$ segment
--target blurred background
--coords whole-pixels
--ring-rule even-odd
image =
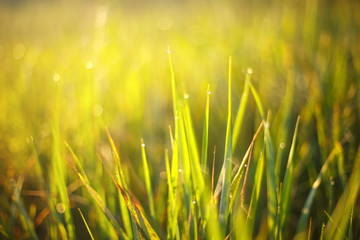
[[[359,141],[360,107],[360,1],[315,0],[297,1],[278,0],[270,1],[201,1],[115,1],[1,0],[0,6],[0,217],[5,227],[12,217],[11,208],[14,181],[18,181],[19,176],[26,176],[22,191],[25,206],[31,217],[38,220],[36,230],[40,236],[47,236],[47,224],[39,220],[39,213],[45,208],[44,191],[51,191],[50,183],[44,183],[49,189],[42,189],[41,181],[51,182],[53,149],[57,148],[61,154],[69,155],[62,142],[67,141],[77,154],[96,189],[102,189],[110,207],[114,204],[110,193],[114,190],[110,183],[111,179],[103,173],[96,155],[100,155],[111,165],[111,149],[106,136],[107,127],[119,150],[131,189],[141,202],[146,202],[141,156],[140,138],[144,138],[154,188],[155,202],[162,203],[166,184],[164,177],[164,148],[170,148],[169,126],[173,128],[173,115],[168,48],[170,48],[176,77],[183,94],[188,94],[198,146],[200,150],[207,89],[210,85],[209,159],[212,159],[212,150],[216,145],[216,177],[219,173],[224,152],[227,111],[227,80],[229,55],[233,60],[233,115],[236,116],[247,69],[253,70],[253,84],[258,91],[266,112],[270,112],[271,132],[278,157],[286,160],[297,115],[302,118],[295,159],[297,182],[294,192],[298,197],[293,201],[288,236],[292,235],[307,194],[323,163],[337,142],[342,142],[345,175],[349,177]],[[235,148],[234,162],[239,163],[261,121],[254,101],[250,98],[239,140]],[[97,226],[96,214],[76,186],[71,201],[72,206],[86,206],[85,215],[91,227]],[[322,209],[314,210],[314,235],[319,236],[321,225],[327,218]],[[63,159],[67,186],[76,184],[76,174]],[[341,179],[333,168],[335,183],[334,200],[342,193]],[[329,194],[324,186],[317,198]],[[354,218],[359,224],[359,209],[355,209]],[[21,227],[17,227],[18,238],[23,237]],[[163,204],[158,204],[160,213],[165,211]],[[82,230],[77,230],[78,237],[84,237]],[[59,141],[54,143],[53,135],[58,135]],[[85,231],[81,221],[79,228]],[[14,220],[13,226],[21,225]]]

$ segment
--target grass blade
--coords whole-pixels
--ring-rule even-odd
[[[119,194],[118,196],[119,206],[120,204],[121,215],[125,230],[129,238],[133,237],[134,230],[136,235],[138,235],[135,224],[134,223],[130,216],[127,206],[126,202],[122,194]],[[117,174],[116,175],[116,179],[119,183],[120,185],[124,187],[124,189],[127,189],[126,183],[124,180],[124,175],[122,169],[119,155],[114,143],[114,142],[108,130],[109,129],[106,129],[107,135],[111,146],[113,158],[114,163]]]
[[[208,138],[209,120],[209,101],[211,92],[210,91],[210,87],[208,84],[207,92],[206,105],[205,110],[205,114],[203,126],[202,146],[201,164],[203,171],[206,171],[207,165],[207,160],[208,142]]]
[[[266,167],[267,187],[268,216],[269,236],[270,239],[275,239],[276,230],[277,214],[278,209],[277,204],[278,204],[277,197],[276,177],[275,170],[275,160],[271,138],[269,128],[269,123],[265,123],[265,136],[264,140],[265,144],[267,168]]]
[[[89,234],[92,240],[94,240],[94,238],[92,234],[86,221],[79,207],[78,210],[82,218],[82,220],[83,220]]]
[[[109,221],[116,231],[119,236],[123,239],[128,239],[128,238],[117,222],[113,215],[111,213],[106,206],[105,203],[99,195],[90,185],[86,179],[87,179],[87,177],[82,175],[77,168],[70,160],[65,157],[65,158],[69,164],[75,171],[80,179],[83,183],[88,191],[90,195],[95,202],[100,208],[106,216]]]
[[[158,235],[156,233],[150,224],[145,216],[144,211],[140,204],[140,203],[134,196],[130,197],[130,196],[126,189],[120,186],[116,179],[110,171],[104,164],[102,161],[104,167],[109,174],[119,191],[124,198],[126,202],[128,208],[137,226],[137,229],[141,230],[141,234],[139,230],[138,235],[137,237],[134,233],[135,239],[137,238],[141,239],[142,237],[142,232],[149,239],[159,239]],[[100,159],[102,162],[101,158]]]
[[[326,227],[326,235],[327,239],[344,239],[348,233],[347,229],[349,222],[349,218],[351,222],[353,208],[357,204],[356,201],[357,200],[360,187],[360,148],[359,146],[353,169],[353,171],[346,187],[340,199],[337,204],[335,209],[331,217],[332,221],[329,221]]]
[[[234,125],[233,133],[232,146],[232,151],[234,152],[240,133],[245,113],[247,103],[249,92],[249,83],[251,79],[252,71],[253,70],[249,68],[247,71],[244,87],[244,89],[241,98],[240,103],[236,117]]]
[[[297,139],[300,117],[298,117],[296,124],[291,147],[288,159],[287,166],[284,178],[282,187],[281,194],[279,217],[278,238],[282,239],[282,236],[286,221],[289,214],[288,214],[290,210],[290,204],[291,192],[293,176],[293,160],[296,143]]]
[[[145,179],[146,188],[149,200],[150,212],[151,216],[155,219],[155,210],[154,205],[153,194],[151,184],[149,169],[146,157],[145,149],[145,145],[143,139],[141,139],[142,158],[143,162],[144,175]]]
[[[304,231],[307,222],[309,218],[310,210],[314,200],[315,194],[321,182],[323,174],[324,174],[328,167],[329,163],[333,160],[339,150],[336,148],[334,148],[325,162],[320,171],[317,178],[313,184],[310,192],[306,200],[299,220],[297,226],[297,231],[296,229],[297,234],[303,231]]]
[[[236,174],[232,181],[231,185],[230,194],[230,210],[231,210],[235,197],[237,193],[238,187],[240,183],[241,178],[243,173],[245,164],[246,164],[246,160],[251,157],[251,152],[252,152],[255,141],[263,126],[263,121],[259,126],[256,132],[253,137],[253,138],[249,146],[247,151],[244,156],[239,168],[238,169]]]
[[[219,223],[222,230],[226,229],[228,214],[229,214],[230,198],[231,179],[232,163],[232,135],[231,130],[232,132],[231,111],[232,107],[231,106],[231,70],[232,60],[230,56],[229,61],[229,67],[228,90],[228,115],[227,122],[226,139],[225,144],[224,165],[223,163],[224,169],[224,173],[223,177],[221,197],[220,201],[219,218]],[[227,234],[224,231],[223,235]]]
[[[75,229],[71,212],[71,208],[68,194],[65,180],[65,176],[63,163],[61,160],[60,150],[59,148],[60,144],[59,127],[53,127],[52,131],[53,137],[53,147],[52,160],[54,173],[53,177],[60,196],[61,202],[65,210],[64,213],[65,221],[69,240],[75,239]]]
[[[255,215],[257,208],[259,200],[262,180],[263,176],[264,168],[264,161],[265,161],[264,157],[265,147],[265,143],[263,142],[262,148],[260,154],[257,165],[255,175],[255,185],[253,189],[247,218],[248,233],[252,233],[253,231],[255,220]]]

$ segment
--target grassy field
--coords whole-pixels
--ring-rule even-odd
[[[0,239],[291,239],[360,239],[360,203],[358,198],[360,181],[360,2],[315,0],[295,1],[155,1],[151,3],[139,0],[130,3],[90,1],[0,1]]]

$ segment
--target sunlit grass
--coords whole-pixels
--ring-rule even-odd
[[[161,1],[151,6],[142,1],[140,5],[110,2],[106,3],[61,2],[45,3],[0,3],[0,79],[0,238],[9,239],[116,239],[292,239],[358,239],[360,218],[359,200],[360,122],[360,53],[360,4],[354,1],[307,1],[302,2],[280,1],[266,3],[259,1],[166,3]]]

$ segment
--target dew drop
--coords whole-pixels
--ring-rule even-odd
[[[232,194],[230,194],[229,197],[232,198]]]
[[[188,99],[189,98],[189,94],[187,93],[185,93],[184,96],[185,99]]]
[[[94,104],[93,111],[94,116],[98,117],[102,115],[103,111],[103,109],[101,105],[100,104],[96,104],[95,106]]]
[[[28,143],[32,143],[33,141],[33,137],[30,135],[26,137],[27,144]]]
[[[331,185],[334,186],[335,184],[335,182],[333,181],[331,181]]]
[[[53,81],[58,82],[59,81],[61,77],[60,77],[59,73],[54,73],[53,77]]]
[[[285,143],[283,142],[281,142],[279,147],[282,149],[286,148],[285,147]]]
[[[60,213],[64,213],[65,211],[65,207],[63,203],[58,203],[56,206],[56,210]]]
[[[145,143],[142,143],[141,146],[144,147],[145,147]]]
[[[161,171],[160,174],[160,178],[164,180],[167,179],[167,175],[166,171]]]
[[[211,93],[211,91],[207,91],[207,94],[210,95]]]
[[[180,174],[182,171],[181,167],[178,171]]]
[[[245,169],[247,166],[247,164],[244,164]]]
[[[196,200],[193,200],[192,203],[195,204],[196,204]]]
[[[248,74],[252,74],[253,73],[253,69],[252,68],[248,68],[247,71]]]
[[[90,69],[89,70],[93,68],[93,63],[90,61],[89,60],[86,64],[86,69]]]

